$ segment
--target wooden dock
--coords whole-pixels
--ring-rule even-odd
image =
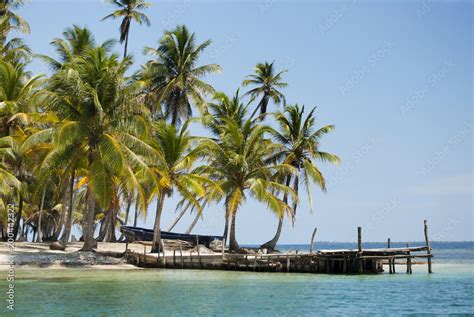
[[[147,246],[144,244],[144,253],[130,252],[125,253],[128,262],[141,267],[154,268],[185,269],[226,270],[263,272],[282,272],[348,274],[356,274],[379,273],[384,272],[384,265],[388,265],[390,273],[395,273],[395,261],[405,261],[408,273],[412,273],[412,258],[431,258],[432,254],[416,254],[427,250],[426,246],[416,247],[385,249],[365,249],[361,253],[357,250],[321,250],[314,254],[294,253],[260,254],[218,254],[200,254],[194,251],[184,253],[174,250],[166,254],[147,253]]]
[[[367,249],[362,249],[362,229],[358,227],[358,249],[326,250],[313,251],[313,242],[316,229],[311,239],[310,253],[284,253],[262,254],[258,253],[250,254],[236,254],[220,252],[202,254],[198,245],[184,252],[180,245],[179,249],[168,250],[164,253],[151,253],[151,242],[133,242],[143,244],[143,252],[134,252],[127,249],[122,255],[126,258],[129,263],[142,267],[151,268],[221,270],[249,271],[260,272],[284,272],[342,274],[371,274],[384,272],[384,266],[388,266],[389,273],[396,273],[395,264],[406,264],[406,273],[412,274],[412,265],[417,263],[415,259],[427,259],[428,273],[432,273],[431,261],[432,255],[428,237],[428,226],[424,221],[425,245],[412,247],[408,246],[401,248],[392,248],[388,238],[387,248]],[[172,245],[178,245],[175,240]]]

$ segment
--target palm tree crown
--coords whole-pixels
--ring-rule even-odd
[[[146,15],[140,11],[147,8],[151,5],[143,0],[108,0],[108,2],[119,8],[112,13],[104,17],[102,20],[111,19],[123,18],[120,27],[120,43],[123,43],[125,41],[124,53],[124,57],[127,57],[127,52],[129,33],[132,19],[140,25],[144,23],[148,26],[151,25],[150,21]]]
[[[326,191],[326,185],[325,178],[316,165],[314,161],[321,161],[339,164],[340,160],[336,155],[329,153],[320,151],[320,141],[323,136],[334,130],[334,125],[328,125],[314,131],[315,119],[314,115],[315,107],[310,111],[306,118],[304,118],[304,106],[293,105],[285,106],[285,111],[276,114],[276,119],[279,125],[279,130],[274,132],[275,139],[284,147],[283,151],[278,154],[283,157],[283,161],[288,164],[303,172],[303,179],[308,192],[309,205],[312,209],[312,202],[310,184],[311,181],[319,185],[322,190]],[[298,192],[298,186],[299,178],[297,175],[294,180],[294,190]],[[293,209],[296,210],[296,204]]]
[[[179,124],[183,120],[188,119],[192,114],[191,100],[202,110],[205,104],[204,96],[208,94],[214,93],[214,88],[200,79],[208,73],[219,72],[222,70],[218,64],[211,64],[200,66],[196,66],[198,60],[204,49],[210,45],[211,41],[208,40],[198,45],[195,44],[195,37],[194,33],[190,33],[184,25],[178,27],[172,31],[167,31],[161,40],[158,49],[146,47],[144,53],[156,57],[156,60],[151,60],[142,68],[141,79],[149,86],[151,91],[156,95],[156,103],[164,105],[164,118],[170,118],[173,125]]]
[[[255,67],[255,74],[249,75],[247,77],[243,82],[243,86],[252,85],[257,86],[246,93],[246,94],[251,96],[253,100],[262,94],[262,98],[259,103],[252,116],[253,117],[258,109],[260,109],[260,116],[264,116],[267,111],[268,104],[271,98],[275,104],[278,104],[285,101],[284,95],[277,89],[286,87],[288,84],[282,81],[282,75],[287,71],[285,70],[275,73],[273,63],[264,62],[266,63],[258,63]]]
[[[272,176],[276,173],[289,173],[294,172],[293,168],[286,164],[276,164],[272,158],[280,151],[280,146],[265,138],[265,134],[272,130],[268,126],[256,125],[254,121],[248,120],[241,125],[232,119],[224,118],[224,123],[220,128],[220,136],[218,141],[209,140],[205,142],[207,155],[210,162],[209,166],[201,171],[208,174],[219,183],[225,194],[226,220],[226,228],[223,236],[227,236],[227,220],[231,217],[230,240],[230,249],[236,251],[240,248],[235,237],[235,219],[239,206],[246,200],[246,193],[258,200],[267,204],[268,208],[280,217],[285,213],[290,211],[289,206],[277,197],[277,193],[283,192],[291,195],[296,202],[296,197],[290,188],[272,180]]]

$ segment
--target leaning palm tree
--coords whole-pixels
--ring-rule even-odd
[[[214,93],[214,88],[200,79],[207,74],[221,71],[221,67],[216,64],[209,64],[201,66],[196,66],[198,60],[205,48],[209,46],[212,41],[208,40],[196,46],[194,33],[190,33],[184,24],[171,31],[167,31],[161,40],[157,49],[146,47],[144,53],[156,57],[156,59],[148,61],[146,65],[142,66],[142,70],[140,76],[141,80],[156,97],[154,101],[159,105],[164,105],[163,117],[171,119],[171,124],[176,125],[192,116],[192,112],[191,101],[202,111],[205,104],[204,96]]]
[[[269,209],[280,217],[284,214],[291,211],[290,207],[277,197],[277,193],[282,192],[290,195],[297,202],[297,197],[292,189],[277,182],[272,181],[272,175],[278,172],[283,173],[291,173],[295,170],[290,165],[282,164],[275,164],[271,159],[279,150],[279,145],[273,143],[264,135],[272,130],[269,127],[255,124],[249,119],[241,126],[231,119],[224,119],[224,123],[220,128],[221,133],[218,141],[210,140],[204,141],[206,157],[209,161],[209,165],[200,171],[219,182],[224,192],[225,198],[225,224],[224,235],[227,239],[228,222],[230,218],[230,250],[235,252],[241,249],[236,239],[235,229],[236,217],[239,208],[249,195],[262,202],[266,203]]]
[[[252,118],[259,109],[260,111],[260,118],[262,119],[266,112],[270,99],[276,104],[286,101],[285,100],[284,94],[277,89],[286,87],[288,84],[282,81],[282,75],[288,70],[284,70],[276,73],[272,61],[272,63],[264,62],[266,63],[258,63],[255,67],[255,74],[249,75],[247,77],[243,82],[243,86],[252,85],[257,86],[246,93],[252,98],[252,100],[262,96],[260,102],[251,116]]]
[[[199,201],[213,191],[207,190],[209,186],[214,190],[219,191],[219,187],[215,183],[204,176],[198,173],[193,172],[193,166],[200,157],[200,147],[189,134],[187,129],[188,125],[186,122],[180,129],[163,121],[156,123],[156,128],[153,145],[157,154],[157,159],[156,163],[152,165],[152,170],[156,173],[158,180],[155,190],[157,198],[156,216],[155,216],[152,252],[159,252],[162,246],[161,233],[161,219],[165,198],[171,195],[175,189],[185,201],[187,201],[196,208],[199,215],[202,211],[202,207]]]
[[[280,174],[276,176],[288,187],[293,180],[293,190],[298,194],[301,173],[306,188],[308,197],[310,210],[312,210],[312,205],[311,182],[315,183],[324,191],[326,191],[326,184],[324,176],[316,165],[316,161],[328,162],[330,163],[339,164],[340,160],[336,155],[329,153],[320,151],[320,142],[322,137],[334,129],[334,125],[328,125],[314,131],[315,126],[314,107],[304,119],[304,108],[297,105],[291,105],[286,107],[284,112],[280,112],[276,114],[276,120],[279,125],[279,130],[273,132],[277,142],[283,146],[283,150],[277,154],[282,158],[284,163],[293,166],[299,172],[296,174]],[[276,233],[273,239],[262,245],[261,248],[274,249],[279,239],[281,233],[283,221],[283,217],[280,217]],[[297,203],[293,202],[293,210],[296,214]],[[288,199],[287,195],[284,195],[283,200],[287,203]],[[295,213],[290,216],[294,217]]]
[[[54,148],[42,162],[42,168],[47,170],[53,166],[67,170],[73,170],[79,164],[83,165],[81,184],[87,187],[87,211],[85,218],[83,251],[90,251],[93,246],[94,223],[96,211],[96,202],[104,211],[108,208],[113,197],[114,179],[129,174],[132,169],[147,170],[146,156],[155,152],[144,140],[147,128],[146,111],[135,99],[138,86],[127,81],[125,73],[132,62],[127,58],[119,62],[117,54],[108,54],[104,47],[97,47],[88,50],[65,65],[51,78],[50,87],[52,100],[48,110],[56,111],[62,122],[55,130]]]
[[[212,102],[209,102],[206,106],[206,113],[201,117],[201,121],[204,126],[211,131],[212,134],[217,137],[220,134],[222,125],[225,123],[224,120],[232,120],[240,126],[243,126],[247,112],[248,105],[243,104],[239,95],[239,91],[238,89],[232,98],[231,98],[222,92],[216,92],[213,97]],[[167,231],[171,231],[182,218],[187,211],[193,211],[190,205],[183,202],[177,207],[183,207],[177,215],[171,225],[169,226]],[[193,222],[187,231],[191,231],[197,222],[200,213],[196,213],[195,218]]]
[[[124,59],[127,55],[127,51],[129,35],[130,27],[132,19],[140,25],[144,23],[148,26],[151,25],[150,21],[147,16],[139,11],[147,8],[151,5],[143,0],[106,0],[117,7],[119,9],[104,17],[102,20],[123,18],[120,27],[120,43],[123,43],[125,40],[124,53]]]

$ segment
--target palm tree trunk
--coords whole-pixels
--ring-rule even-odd
[[[173,229],[183,216],[186,213],[187,209],[188,208],[183,208],[174,220],[172,224],[168,227],[167,231],[169,231],[173,230]]]
[[[236,212],[231,215],[230,238],[229,244],[230,250],[231,251],[238,251],[240,248],[236,239],[235,234],[235,226]]]
[[[229,223],[229,205],[228,207],[229,196],[226,196],[225,203],[225,209],[226,207],[225,216],[225,222],[223,235],[224,239],[224,244],[228,243],[227,242],[228,233]]]
[[[272,251],[274,250],[279,239],[281,234],[283,221],[283,215],[279,220],[277,230],[273,238],[269,241],[260,246],[261,249],[267,249]],[[290,185],[291,181],[291,175],[288,175],[286,180],[286,184],[287,188]],[[288,205],[288,195],[286,192],[283,197],[283,202]]]
[[[22,211],[23,207],[23,197],[20,193],[19,200],[19,202],[18,213],[17,213],[14,225],[13,231],[14,239],[16,239],[18,234],[21,218]]]
[[[52,241],[57,241],[62,230],[64,226],[66,211],[68,189],[66,188],[63,195],[62,200],[62,205],[61,209],[60,220],[58,224],[53,233],[52,237]],[[65,186],[67,186],[67,180],[65,183]]]
[[[193,229],[197,223],[198,219],[199,221],[200,215],[197,211],[196,214],[196,215],[193,221],[189,227],[185,232],[186,234],[190,234]]]
[[[160,191],[157,203],[156,214],[154,226],[153,243],[151,252],[153,253],[159,253],[162,245],[161,236],[161,216],[164,204],[164,196],[165,194],[161,191]]]
[[[138,216],[139,212],[138,207],[138,198],[135,204],[135,208],[134,221],[133,226],[136,227],[137,225]]]
[[[44,205],[44,201],[47,187],[45,185],[45,187],[42,194],[41,204],[39,214],[38,226],[36,232],[37,230],[37,242],[43,242],[42,239],[42,233],[41,229],[42,221],[42,214]],[[34,242],[34,239],[33,240]]]
[[[124,223],[125,227],[128,223],[128,220],[131,207],[132,201],[132,196],[131,194],[128,198],[127,202],[126,213]],[[124,241],[125,239],[125,237],[123,233],[122,233],[118,240],[120,241]]]
[[[63,235],[61,239],[61,244],[65,247],[69,241],[71,231],[72,227],[73,215],[73,199],[74,191],[75,173],[75,169],[73,169],[72,172],[70,181],[69,186],[70,184],[69,191],[69,206],[68,211],[65,228]]]
[[[96,239],[96,241],[101,242],[106,238],[108,231],[109,222],[110,216],[110,211],[109,209],[106,213],[105,217],[102,220],[100,224],[99,233],[99,234]]]
[[[277,230],[273,238],[269,241],[260,246],[260,249],[267,249],[272,251],[274,250],[279,239],[281,234],[283,222],[284,217],[280,217],[279,220]]]
[[[88,193],[87,191],[88,199],[88,210],[86,215],[86,219],[84,231],[84,245],[80,251],[92,251],[94,244],[94,237],[93,239],[94,231],[94,227],[95,205],[95,200],[93,196],[91,185],[89,183]]]
[[[128,43],[129,31],[128,29],[125,40],[124,54],[124,58],[126,58],[127,54]]]
[[[115,242],[117,241],[115,233],[116,216],[117,210],[115,207],[112,207],[109,212],[110,212],[108,225],[106,228],[106,232],[107,232],[105,241],[108,242]]]

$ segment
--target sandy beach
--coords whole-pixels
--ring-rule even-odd
[[[78,252],[82,246],[82,242],[70,243],[65,251],[49,250],[49,243],[16,242],[12,253],[6,242],[0,242],[0,270],[7,270],[10,265],[10,260],[13,259],[16,267],[60,268],[91,267],[98,269],[140,269],[137,267],[126,263],[124,259],[105,256],[95,252]],[[121,243],[98,243],[98,251],[124,252],[125,248],[125,244]],[[135,244],[130,244],[129,249],[137,251],[143,250],[143,246]]]

